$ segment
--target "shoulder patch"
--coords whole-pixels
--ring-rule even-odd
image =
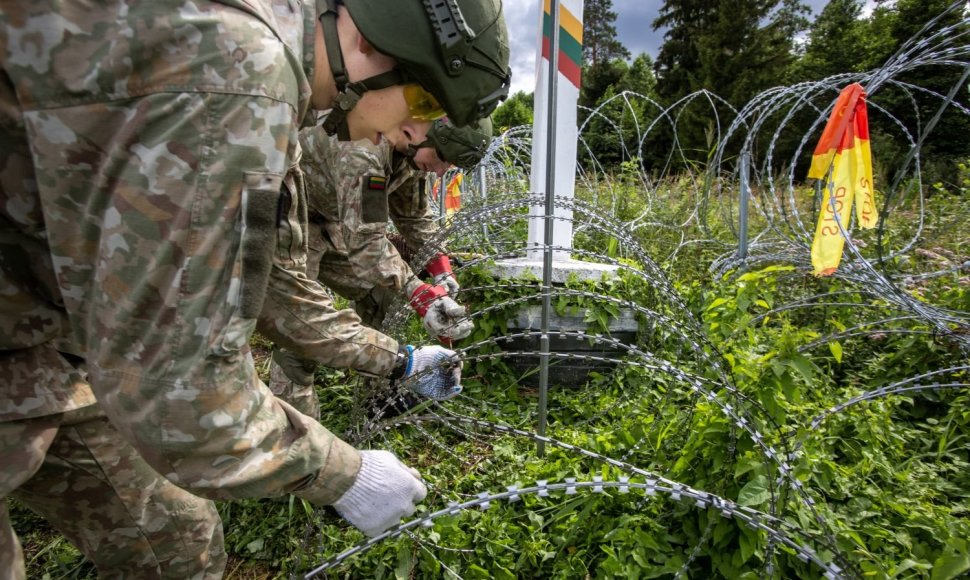
[[[386,178],[383,176],[370,175],[372,176],[368,176],[366,185],[368,189],[375,190],[380,190],[382,191],[386,189]]]

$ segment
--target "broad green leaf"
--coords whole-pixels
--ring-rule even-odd
[[[830,350],[837,363],[841,364],[842,358],[843,350],[839,342],[833,341],[828,344]]]
[[[719,297],[712,302],[706,309],[708,311],[712,310],[728,302],[728,299],[721,297]]]
[[[397,566],[394,572],[395,578],[398,580],[407,580],[410,576],[413,565],[412,551],[409,548],[398,550]],[[488,577],[487,574],[482,577]]]
[[[968,553],[968,545],[966,540],[961,538],[952,538],[947,544],[944,553],[934,563],[932,571],[931,580],[950,580],[961,576],[970,569],[970,553]]]
[[[770,494],[767,488],[767,479],[764,475],[759,475],[744,485],[738,495],[737,503],[744,506],[753,506],[762,504],[770,499]]]
[[[814,380],[814,371],[813,366],[810,360],[804,356],[800,355],[795,355],[789,362],[790,366],[796,370],[809,384]]]

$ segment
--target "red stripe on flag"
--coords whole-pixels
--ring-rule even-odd
[[[862,86],[858,83],[854,83],[842,89],[813,154],[813,161],[807,177],[819,179],[825,177],[836,153],[842,152],[847,145],[851,149],[856,133],[852,121],[858,110],[865,110],[864,92]],[[868,139],[868,130],[866,129],[865,136],[858,135],[860,139]]]
[[[580,88],[581,78],[581,67],[570,58],[564,51],[560,50],[558,64],[560,73],[568,79],[576,88]],[[549,60],[549,51],[550,41],[548,37],[543,37],[542,52],[542,59]]]

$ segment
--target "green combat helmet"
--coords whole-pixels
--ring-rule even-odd
[[[502,12],[501,0],[342,0],[359,31],[376,50],[397,60],[399,66],[393,70],[351,83],[346,72],[336,30],[336,7],[341,0],[316,0],[331,67],[339,94],[324,127],[330,133],[347,138],[346,116],[365,92],[395,85],[406,85],[405,95],[414,117],[423,120],[434,120],[447,114],[456,126],[466,126],[489,115],[508,94],[510,80],[508,31]]]
[[[486,153],[492,137],[492,123],[489,117],[485,117],[479,121],[477,125],[465,127],[456,127],[446,118],[434,121],[427,135],[427,140],[417,147],[426,146],[434,147],[439,158],[462,169],[470,169],[479,163]]]

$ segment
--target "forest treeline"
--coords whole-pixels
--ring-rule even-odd
[[[668,124],[659,124],[640,146],[636,126],[642,132],[657,116],[661,107],[667,107],[696,91],[707,90],[726,102],[713,105],[684,107],[677,121],[676,142],[685,155],[676,161],[684,165],[704,164],[717,142],[716,118],[725,127],[735,116],[733,112],[767,89],[818,80],[845,73],[861,73],[881,68],[909,39],[919,34],[924,25],[951,6],[952,0],[876,0],[868,5],[862,0],[831,0],[812,21],[810,8],[797,0],[665,0],[657,19],[642,26],[666,30],[656,59],[645,53],[634,56],[617,38],[612,0],[585,0],[582,81],[579,122],[582,126],[591,109],[601,108],[604,115],[589,119],[583,135],[590,152],[579,154],[583,163],[593,157],[607,169],[634,158],[640,160],[647,172],[668,171],[674,136]],[[939,109],[943,99],[962,78],[967,64],[957,61],[951,66],[923,66],[904,72],[900,80],[925,90],[911,92],[897,86],[884,86],[878,95],[879,105],[913,132]],[[951,105],[944,114],[921,153],[923,171],[936,181],[953,179],[955,164],[970,158],[970,116]],[[494,114],[493,120],[498,128],[532,124],[533,94],[521,92],[512,95]],[[871,115],[876,164],[889,169],[909,151],[904,139],[879,134],[880,122]],[[968,25],[967,7],[950,12],[936,27]],[[793,135],[776,143],[782,154],[793,151],[803,135]],[[613,98],[626,90],[647,97],[626,100]],[[966,85],[957,93],[956,102],[967,104]],[[801,120],[807,130],[815,118]]]

